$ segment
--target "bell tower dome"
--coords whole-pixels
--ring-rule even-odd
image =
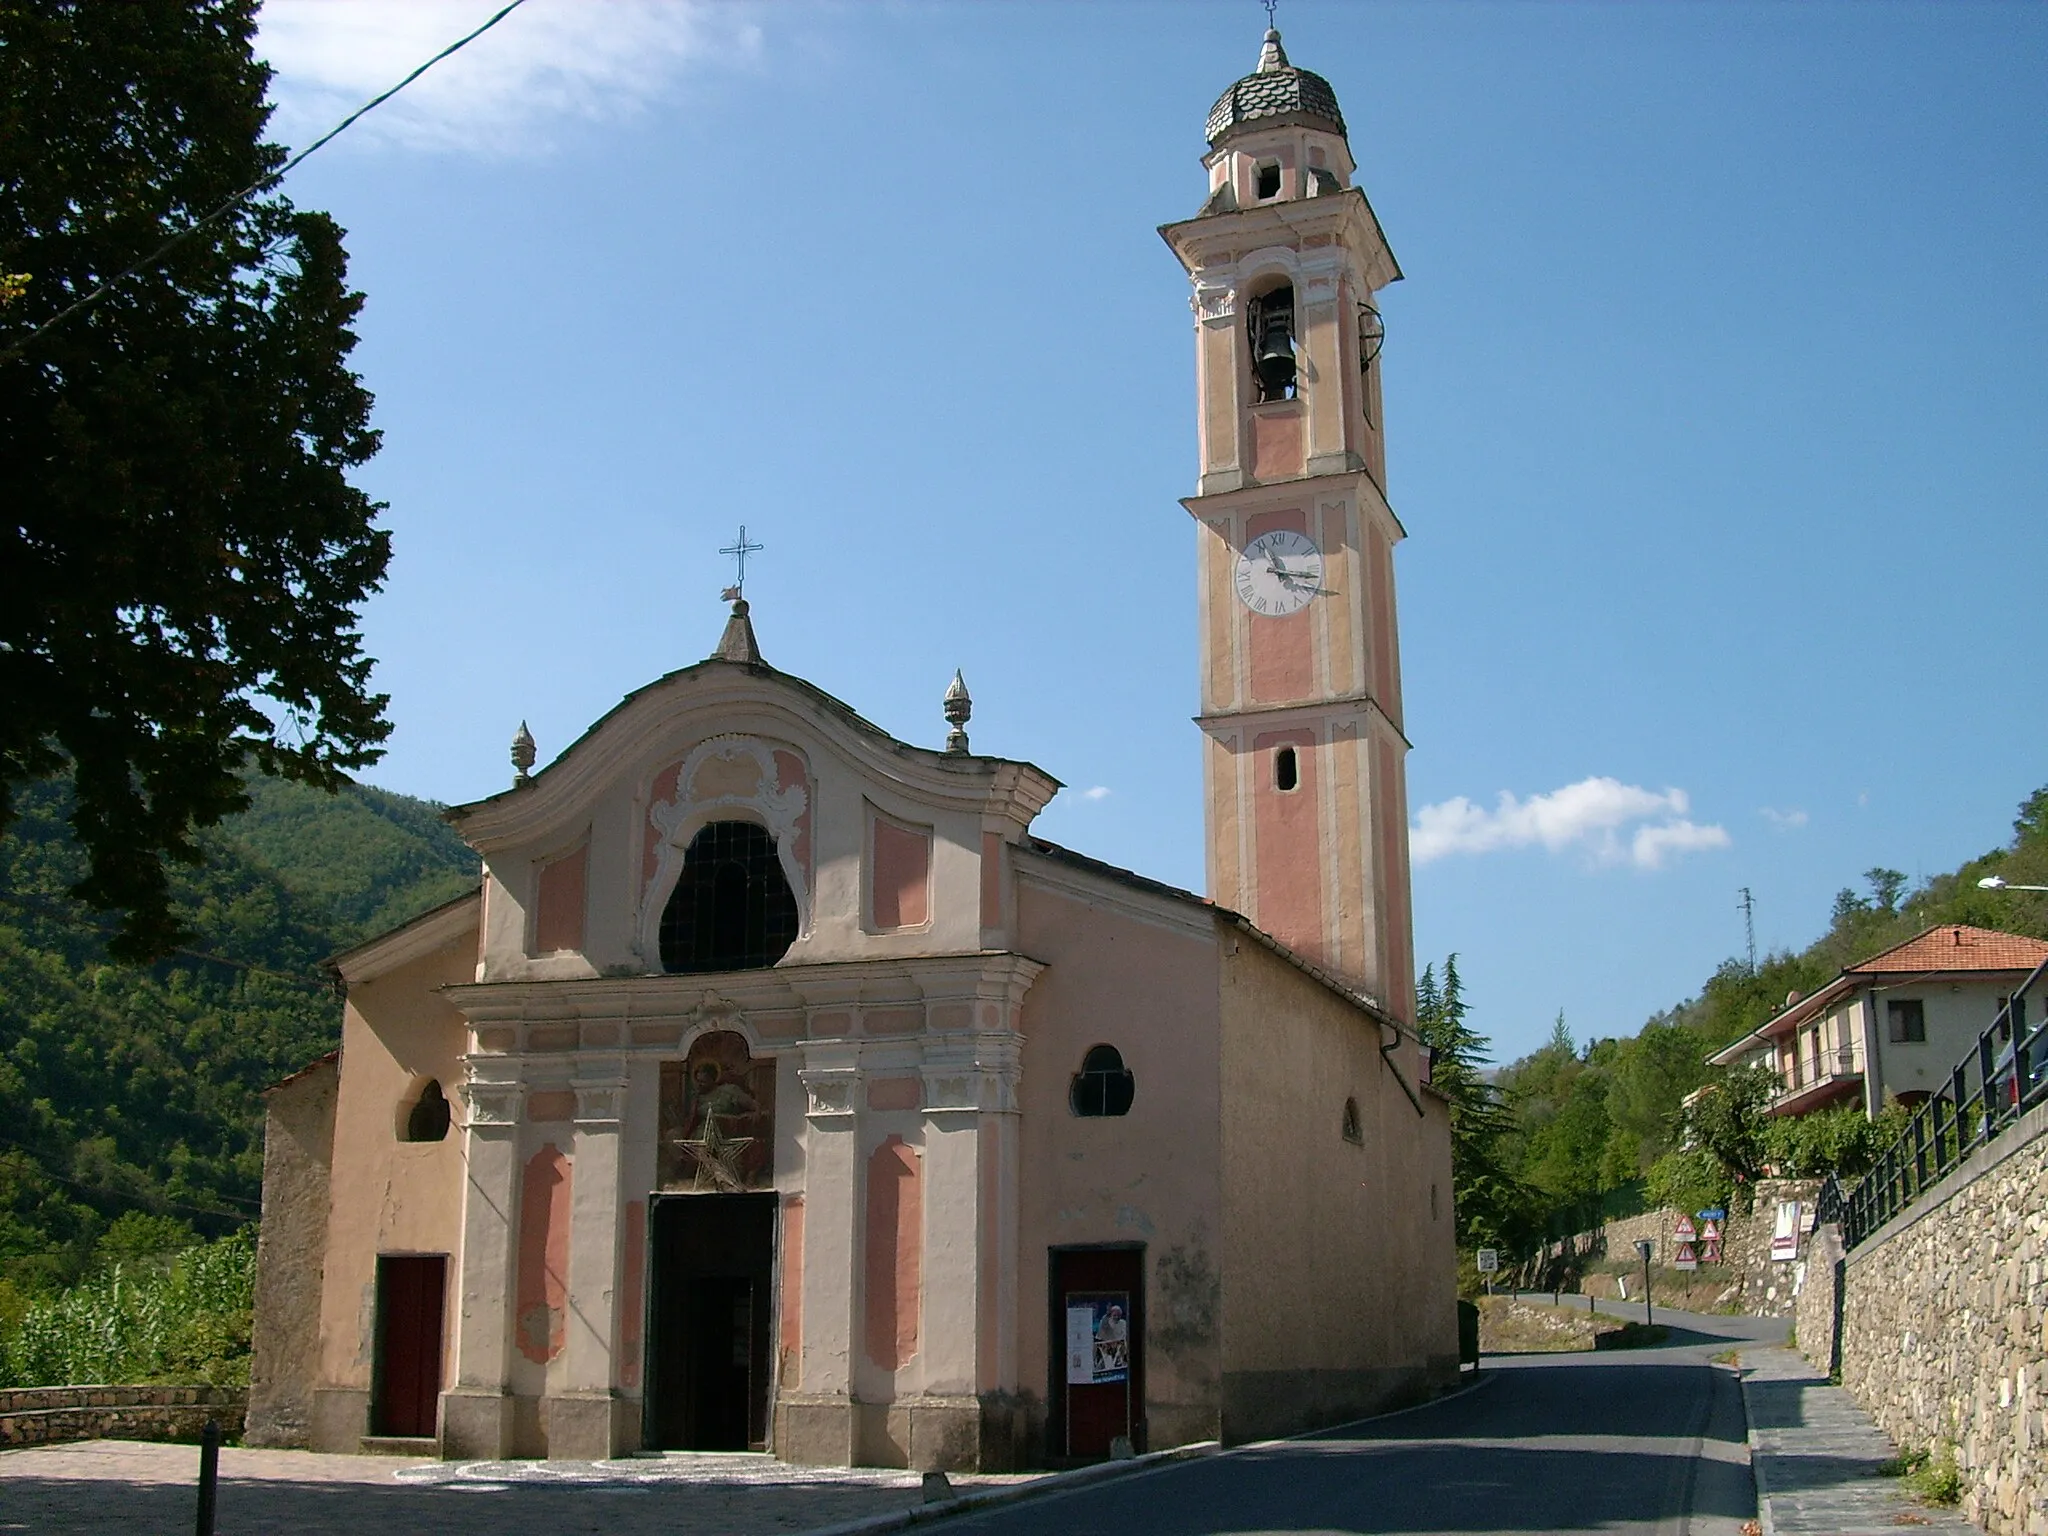
[[[1291,65],[1277,30],[1266,31],[1256,69],[1221,94],[1206,120],[1208,193],[1196,217],[1160,229],[1193,284],[1199,462],[1197,493],[1182,503],[1196,520],[1209,893],[1315,962],[1374,996],[1399,1019],[1413,1020],[1413,977],[1403,733],[1391,550],[1405,534],[1387,499],[1380,389],[1382,324],[1374,296],[1402,276],[1356,173],[1337,94],[1323,77]]]

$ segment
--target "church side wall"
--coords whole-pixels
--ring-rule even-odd
[[[1221,1161],[1216,942],[1206,914],[1177,903],[1152,920],[1111,896],[1091,901],[1084,887],[1019,879],[1019,949],[1049,964],[1025,998],[1020,1096],[1019,1383],[1033,1445],[1042,1451],[1050,1403],[1064,1359],[1050,1335],[1051,1252],[1065,1246],[1142,1244],[1145,1334],[1144,1440],[1154,1450],[1217,1436],[1220,1371],[1217,1316]],[[1069,1086],[1090,1046],[1114,1045],[1135,1080],[1131,1109],[1123,1116],[1078,1118],[1069,1107]]]
[[[459,1127],[439,1142],[411,1143],[399,1140],[406,1113],[426,1079],[437,1080],[460,1118],[461,1059],[467,1038],[461,1016],[435,990],[473,977],[477,937],[471,929],[437,951],[352,987],[344,1012],[333,1166],[349,1171],[331,1190],[320,1317],[319,1386],[314,1392],[310,1441],[315,1450],[354,1452],[369,1429],[375,1342],[378,1254],[447,1255],[451,1294],[444,1303],[442,1376],[445,1383],[457,1325],[452,1282],[458,1272],[464,1171]]]
[[[320,1332],[321,1295],[328,1221],[338,1067],[336,1060],[324,1058],[276,1087],[267,1095],[261,1220],[257,1254],[251,1368],[245,1444],[267,1447],[304,1447],[309,1441]]]
[[[1456,1377],[1455,1275],[1448,1117],[1444,1105],[1417,1084],[1418,1052],[1406,1036],[1389,1063],[1380,1056],[1381,1030],[1369,1017],[1241,931],[1222,928],[1223,1217],[1222,1236],[1222,1437],[1235,1443],[1331,1424],[1425,1398],[1448,1387]],[[1357,1101],[1357,1140],[1346,1136],[1346,1099]],[[1421,1116],[1395,1076],[1396,1069],[1421,1098]]]

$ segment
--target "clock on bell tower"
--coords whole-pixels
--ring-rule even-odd
[[[1340,107],[1327,80],[1290,65],[1276,30],[1267,30],[1257,69],[1219,97],[1207,120],[1209,194],[1198,216],[1160,230],[1194,285],[1200,466],[1198,492],[1183,503],[1196,519],[1209,893],[1306,957],[1372,995],[1400,1020],[1413,1021],[1413,977],[1403,736],[1392,551],[1404,533],[1386,498],[1376,292],[1402,276],[1355,173]]]

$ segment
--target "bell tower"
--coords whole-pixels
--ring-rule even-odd
[[[1380,318],[1373,296],[1401,274],[1365,194],[1351,183],[1355,168],[1335,93],[1322,77],[1290,65],[1277,30],[1267,30],[1256,70],[1224,91],[1207,118],[1208,195],[1198,215],[1160,230],[1193,282],[1200,468],[1197,493],[1183,502],[1197,522],[1202,714],[1209,893],[1309,959],[1378,999],[1398,1019],[1413,1020],[1413,974],[1403,733],[1391,550],[1405,534],[1387,499],[1380,399]]]

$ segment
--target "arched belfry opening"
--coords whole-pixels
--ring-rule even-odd
[[[1294,288],[1284,282],[1251,299],[1247,307],[1247,324],[1257,401],[1268,402],[1296,398],[1298,382]]]
[[[667,973],[692,973],[767,968],[779,962],[798,932],[798,906],[781,866],[773,837],[760,825],[741,820],[709,823],[695,834],[686,851],[681,872],[663,912],[659,932],[660,963]]]

